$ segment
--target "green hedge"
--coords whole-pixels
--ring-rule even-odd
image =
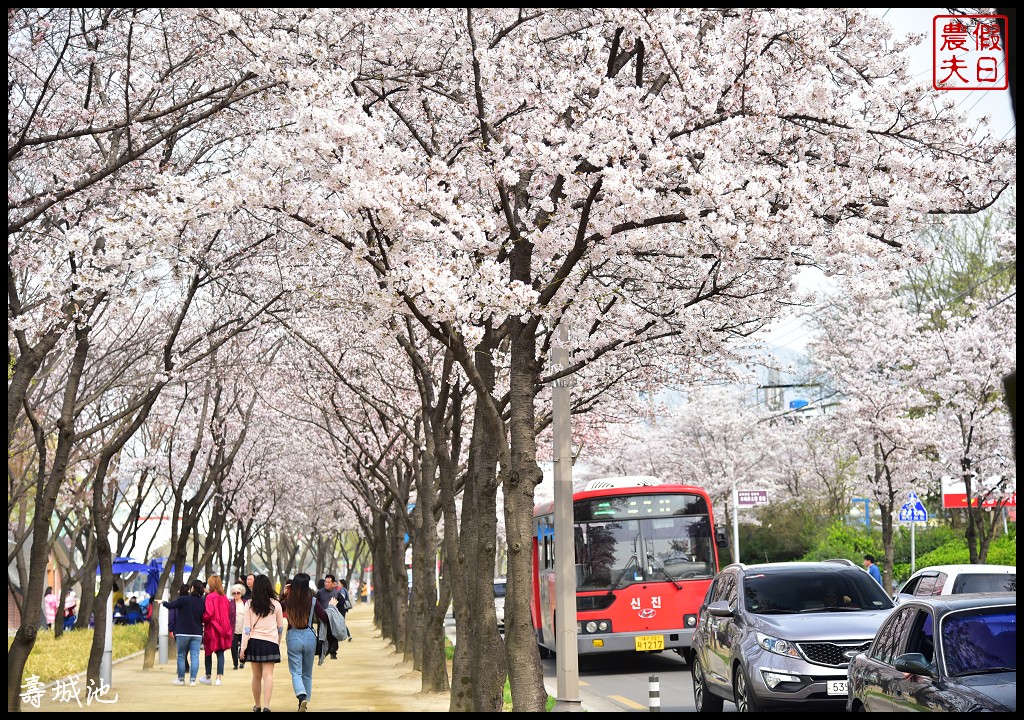
[[[818,561],[836,558],[846,558],[860,565],[865,554],[872,553],[880,564],[884,554],[880,531],[869,532],[864,526],[855,526],[837,521],[828,526],[816,545],[798,559],[805,561]],[[961,533],[943,525],[919,528],[915,532],[915,543],[916,569],[933,565],[970,563],[966,542]],[[894,533],[894,577],[899,583],[910,576],[910,530],[905,526],[899,526]],[[995,538],[990,545],[986,563],[1016,566],[1015,524],[1009,527],[1009,534]]]

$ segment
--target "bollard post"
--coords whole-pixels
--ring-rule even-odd
[[[651,675],[649,678],[649,712],[661,712],[660,686],[659,679],[657,675]]]

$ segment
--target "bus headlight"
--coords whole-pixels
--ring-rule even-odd
[[[687,628],[692,628],[696,627],[698,617],[697,614],[688,614],[684,616],[684,626]]]
[[[612,628],[610,619],[599,619],[580,622],[577,623],[578,632],[585,634],[606,633],[611,631]]]

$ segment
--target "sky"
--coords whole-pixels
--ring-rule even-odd
[[[894,28],[894,37],[900,37],[910,33],[925,33],[925,39],[911,51],[911,72],[916,76],[927,81],[932,72],[932,22],[935,15],[948,14],[948,10],[941,8],[883,8],[871,11],[884,17]],[[958,97],[958,107],[974,120],[989,115],[993,136],[999,139],[1013,135],[1016,131],[1009,90],[965,91],[953,91]],[[812,333],[804,316],[798,315],[777,321],[758,337],[775,346],[785,348],[797,354],[804,354]],[[801,287],[827,292],[829,284],[820,271],[808,269],[797,278]]]

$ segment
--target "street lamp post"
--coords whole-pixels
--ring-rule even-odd
[[[554,380],[552,390],[552,410],[554,473],[554,506],[556,663],[556,709],[560,711],[580,711],[577,635],[572,464],[570,391],[571,381],[566,377]],[[552,371],[557,372],[569,365],[567,325],[561,321],[551,350]]]
[[[850,498],[850,503],[855,503],[864,502],[864,510],[865,524],[869,531],[871,530],[870,513],[869,506],[870,502],[869,498],[855,497]]]
[[[740,549],[738,523],[739,525],[738,515],[739,511],[738,494],[735,479],[732,484],[733,521],[733,563],[740,563]]]

